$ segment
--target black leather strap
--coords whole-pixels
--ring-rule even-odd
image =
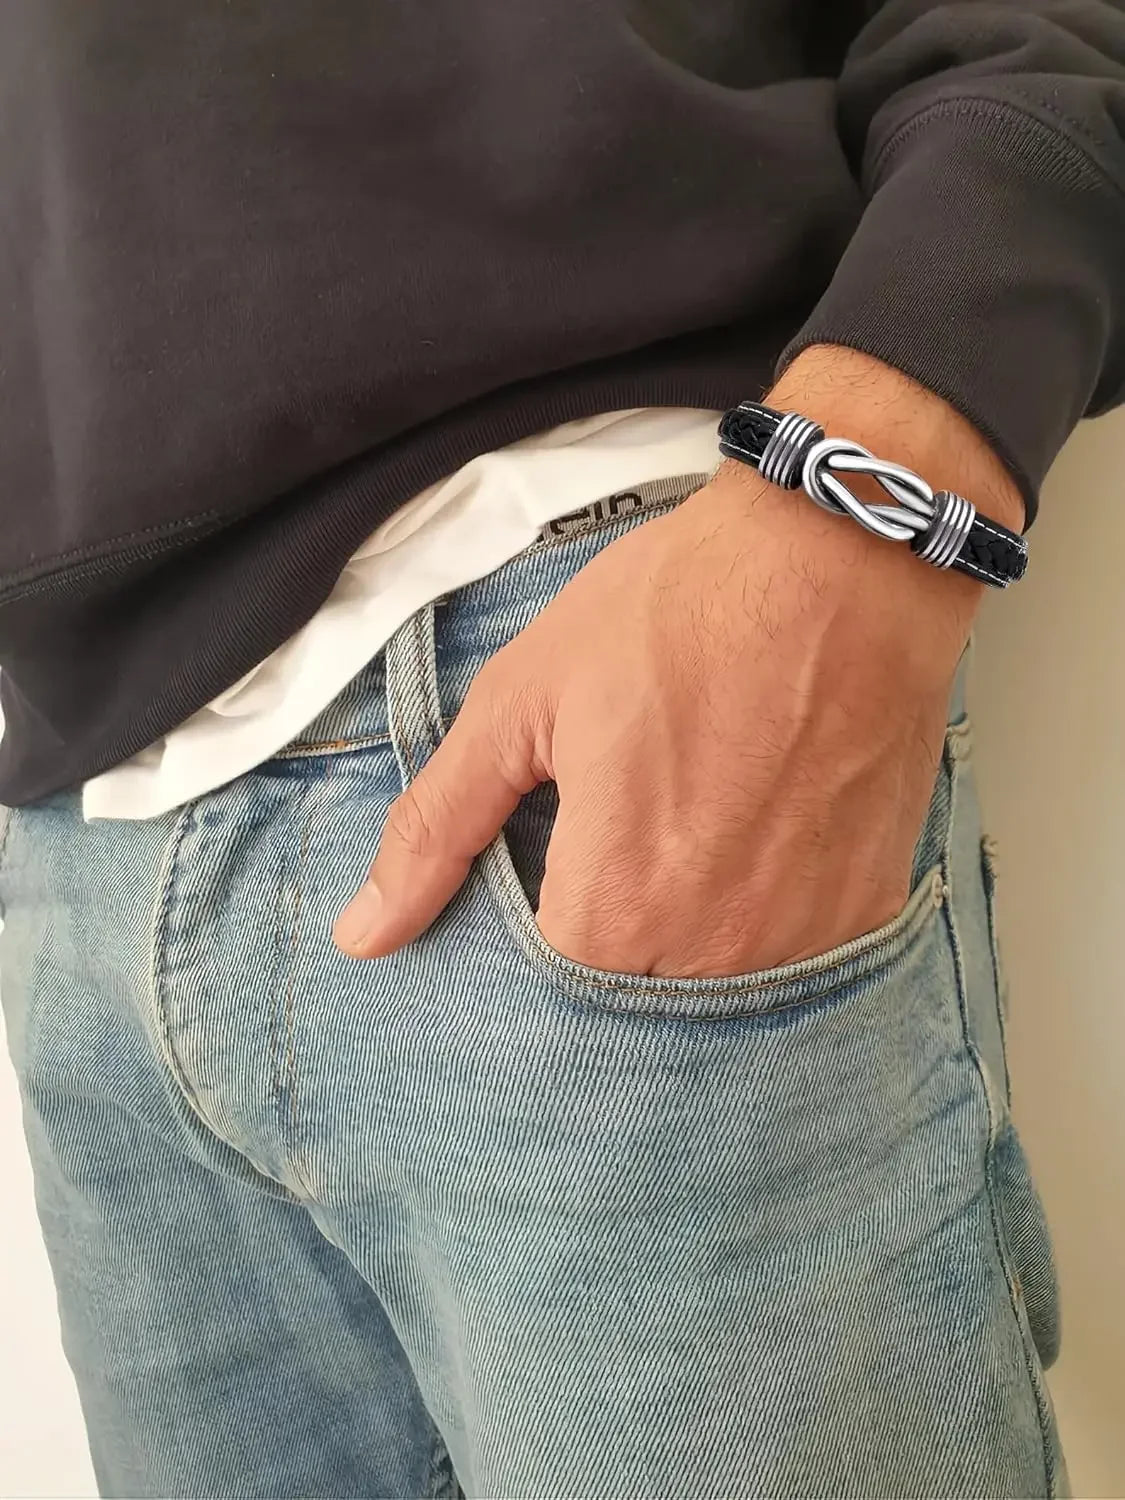
[[[1028,564],[1028,549],[1025,539],[995,521],[978,514],[956,558],[950,565],[953,570],[967,574],[993,587],[1003,588],[1022,579]],[[920,539],[912,544],[916,551],[921,544]]]
[[[909,545],[926,561],[954,569],[991,586],[1004,588],[1023,577],[1029,560],[1026,540],[997,522],[979,514],[958,497],[944,490],[933,494],[933,517],[928,527],[914,534]],[[804,487],[804,459],[825,436],[823,428],[811,420],[792,413],[784,413],[755,402],[745,402],[724,414],[719,425],[719,444],[722,454],[760,470],[767,479],[793,491]],[[952,542],[940,546],[944,528],[954,527]],[[872,473],[878,478],[879,460],[872,461]],[[972,513],[973,519],[966,532],[964,524]],[[862,457],[867,451],[850,445]],[[826,503],[823,493],[817,503]]]
[[[720,452],[758,469],[767,443],[778,427],[784,414],[757,403],[747,402],[727,411],[721,419],[718,429]],[[800,470],[785,487],[791,489],[800,488]],[[823,436],[823,429],[817,428],[818,432]]]

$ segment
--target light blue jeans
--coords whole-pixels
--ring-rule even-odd
[[[890,926],[813,961],[732,979],[672,980],[590,971],[558,955],[541,938],[532,915],[553,806],[547,789],[529,798],[439,922],[411,948],[373,965],[348,961],[330,944],[330,923],[364,872],[389,804],[434,749],[476,672],[600,548],[685,486],[647,489],[633,514],[613,520],[611,506],[559,527],[510,565],[416,616],[296,745],[234,782],[156,821],[84,823],[74,794],[11,815],[2,865],[2,992],[62,1321],[103,1493],[131,1497],[617,1497],[1043,1496],[1066,1485],[1042,1369],[1055,1352],[1055,1287],[1042,1216],[1009,1115],[998,978],[967,721],[956,702],[907,907]]]

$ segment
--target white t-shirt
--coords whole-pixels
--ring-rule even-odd
[[[175,729],[125,763],[85,783],[84,816],[135,819],[157,816],[234,778],[269,758],[306,728],[387,641],[399,625],[427,603],[492,572],[531,544],[547,522],[615,493],[652,480],[713,470],[717,462],[716,412],[671,408],[653,408],[605,414],[572,422],[479,457],[408,501],[355,552],[318,614],[260,664]]]

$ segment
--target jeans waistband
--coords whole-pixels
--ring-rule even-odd
[[[470,679],[494,646],[517,631],[508,627],[535,615],[580,567],[611,541],[655,513],[671,508],[707,481],[705,473],[662,478],[602,497],[575,511],[546,522],[535,542],[498,570],[447,597],[430,603],[400,626],[391,640],[282,754],[290,755],[328,752],[390,735],[392,712],[388,699],[388,662],[395,663],[391,671],[422,675],[437,653],[450,684],[457,684],[458,703]],[[434,618],[441,622],[435,644]]]

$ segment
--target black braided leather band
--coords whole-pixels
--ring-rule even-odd
[[[932,565],[954,569],[1001,589],[1020,579],[1027,569],[1028,551],[1024,538],[978,513],[968,500],[950,491],[933,491],[924,479],[902,466],[879,459],[860,444],[844,439],[826,438],[823,427],[798,413],[782,413],[755,402],[746,402],[724,414],[719,426],[720,452],[755,468],[768,480],[790,490],[802,489],[824,509],[847,515],[872,532],[893,540],[907,541],[918,557]],[[865,474],[875,479],[889,498],[884,504],[861,500],[845,482],[848,474]]]

